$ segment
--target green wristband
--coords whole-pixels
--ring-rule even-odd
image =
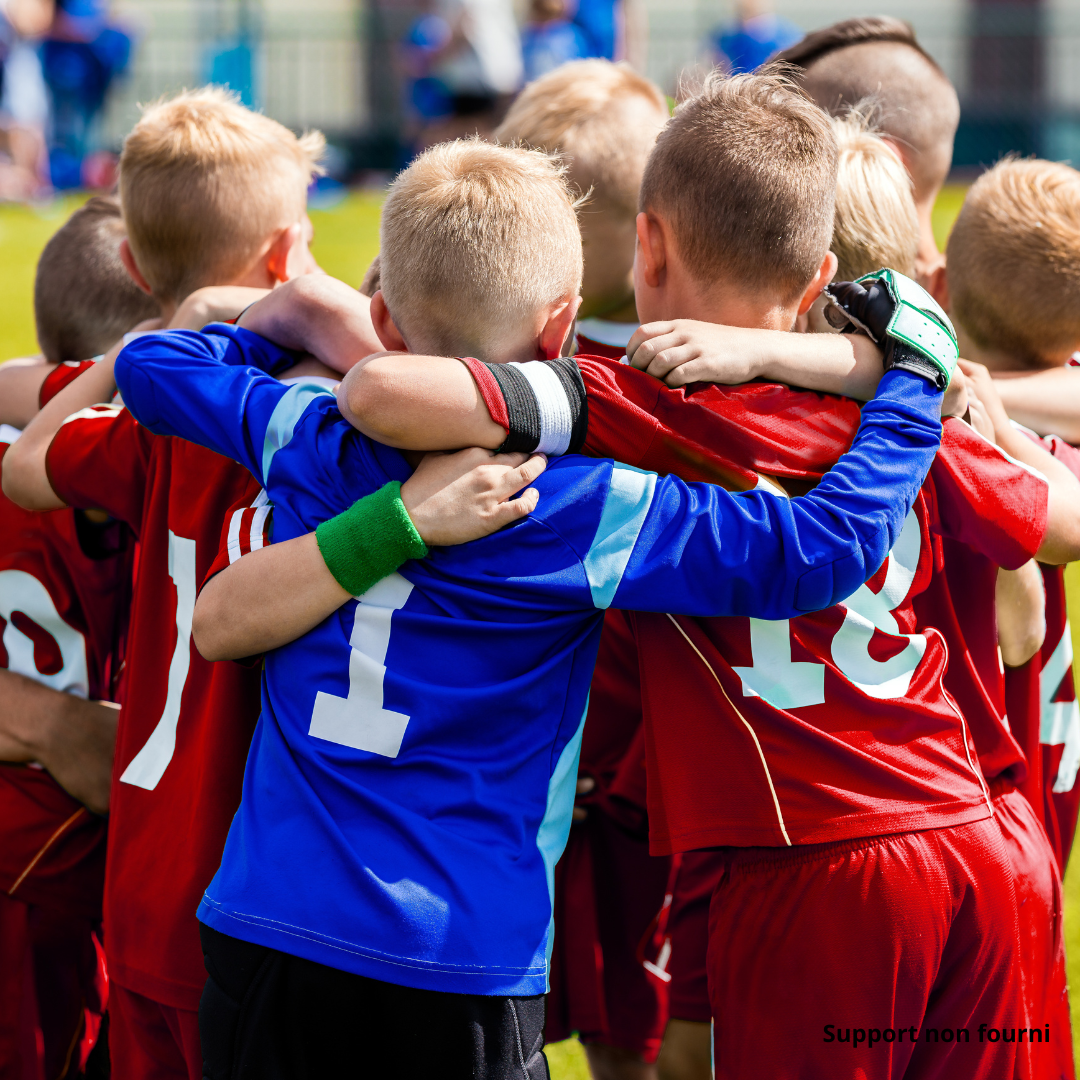
[[[407,560],[426,557],[428,548],[417,532],[400,497],[400,482],[389,482],[378,491],[358,500],[347,510],[317,527],[316,538],[321,555],[334,578],[350,595],[359,596],[400,567]]]

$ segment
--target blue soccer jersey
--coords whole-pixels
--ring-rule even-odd
[[[544,993],[551,946],[552,872],[569,832],[582,727],[604,610],[608,607],[783,619],[836,603],[858,588],[879,566],[898,534],[938,445],[940,395],[916,375],[888,373],[850,451],[812,494],[791,500],[760,491],[739,494],[571,454],[552,462],[535,484],[541,496],[535,513],[494,535],[408,563],[299,639],[266,657],[261,718],[252,743],[242,796],[220,867],[199,908],[199,919],[223,933],[383,981],[448,992],[517,995]],[[192,440],[242,462],[264,484],[275,509],[275,541],[302,535],[391,480],[405,480],[411,471],[401,455],[351,429],[322,385],[284,385],[265,374],[289,355],[247,331],[217,326],[206,333],[176,332],[140,337],[121,352],[115,371],[127,407],[151,430]]]

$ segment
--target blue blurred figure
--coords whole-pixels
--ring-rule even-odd
[[[530,82],[569,61],[593,56],[588,39],[580,27],[567,18],[567,5],[565,0],[533,0],[530,4],[529,19],[521,35],[523,58],[526,82]]]
[[[43,72],[52,102],[52,129],[50,165],[54,185],[59,188],[76,187],[83,183],[83,162],[95,147],[95,125],[103,109],[107,92],[116,76],[128,67],[132,50],[132,37],[109,20],[106,0],[58,0],[55,20],[41,50]]]
[[[753,0],[745,0],[739,4],[737,17],[734,22],[722,25],[714,31],[711,37],[716,62],[731,73],[736,74],[754,71],[777,53],[804,38],[804,31],[791,21],[777,15]]]

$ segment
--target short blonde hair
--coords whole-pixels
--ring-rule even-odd
[[[837,146],[828,117],[780,72],[769,71],[729,77],[714,71],[705,81],[700,93],[681,103],[660,135],[646,167],[641,189],[641,209],[661,212],[670,223],[679,252],[695,279],[708,285],[725,276],[747,288],[768,288],[786,301],[807,288],[828,251],[832,233],[837,166]]]
[[[984,174],[970,188],[947,245],[947,274],[953,316],[977,346],[1012,353],[1019,361],[1036,362],[1047,355],[1080,345],[1080,173],[1065,165],[1048,161],[1006,159]]]
[[[574,202],[565,181],[563,168],[544,152],[499,146],[472,139],[437,144],[422,154],[392,183],[383,207],[381,226],[381,285],[390,315],[411,348],[454,355],[467,350],[486,351],[533,320],[543,307],[579,293],[582,273],[582,249]]]
[[[884,140],[870,128],[871,112],[866,106],[852,110],[846,117],[832,119],[839,150],[834,226],[831,248],[838,258],[837,280],[849,281],[885,266],[908,276],[913,276],[919,240],[919,225],[910,178],[901,161]]]
[[[590,205],[633,219],[638,211],[638,195],[646,160],[668,115],[667,101],[658,87],[625,64],[602,59],[588,59],[564,64],[524,87],[494,135],[500,143],[518,143],[532,148],[566,155],[572,181],[582,193],[591,192]],[[653,112],[657,122],[651,121],[648,113]]]
[[[119,189],[127,235],[136,263],[159,299],[177,302],[195,288],[209,284],[227,284],[250,265],[275,230],[301,220],[306,203],[306,191],[325,146],[323,136],[315,131],[298,138],[283,125],[243,107],[235,95],[217,87],[207,87],[150,104],[124,142],[120,165]]]

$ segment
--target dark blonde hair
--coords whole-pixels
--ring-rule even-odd
[[[567,63],[525,86],[494,135],[500,143],[514,143],[565,155],[572,179],[582,193],[590,192],[590,207],[610,210],[631,220],[637,215],[639,187],[646,162],[667,115],[667,102],[658,87],[628,66],[599,58]]]
[[[947,269],[952,316],[977,346],[1010,353],[1021,362],[1037,364],[1047,355],[1080,346],[1080,173],[1068,166],[1050,161],[1006,159],[984,174],[970,188],[947,244]]]
[[[306,192],[326,143],[321,134],[313,131],[299,138],[282,125],[241,105],[236,95],[218,87],[206,87],[151,104],[125,140],[120,163],[120,197],[131,250],[139,268],[159,299],[179,301],[195,288],[209,284],[226,284],[249,266],[276,229],[299,222],[305,210]]]
[[[106,351],[137,323],[160,314],[159,304],[134,284],[118,254],[125,233],[118,202],[114,198],[94,197],[76,211],[48,242],[37,264],[34,288],[34,313],[39,346],[46,359],[55,363],[88,359]]]
[[[482,352],[525,328],[545,305],[579,294],[582,274],[582,248],[575,203],[566,184],[563,166],[541,151],[498,146],[476,139],[437,143],[414,160],[392,183],[382,210],[380,267],[381,287],[389,311],[410,348],[454,355],[473,349]]]
[[[658,139],[645,170],[641,190],[641,209],[660,212],[669,220],[680,253],[691,273],[705,283],[727,275],[748,287],[763,286],[793,297],[810,283],[829,247],[832,234],[837,167],[837,146],[828,117],[777,71],[727,77],[715,71],[707,78],[700,92],[679,105]]]

